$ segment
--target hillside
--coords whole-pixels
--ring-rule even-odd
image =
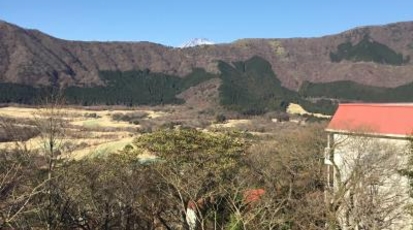
[[[200,46],[182,49],[169,47],[147,42],[92,42],[70,41],[55,38],[36,30],[24,29],[0,20],[0,81],[34,85],[74,85],[79,86],[104,84],[99,77],[99,71],[114,71],[147,70],[154,72],[176,75],[182,77],[192,72],[195,67],[204,68],[207,72],[218,73],[218,61],[224,61],[230,63],[238,61],[244,61],[254,56],[260,56],[269,62],[283,85],[291,89],[297,90],[303,81],[318,82],[328,82],[342,80],[348,80],[374,86],[396,87],[413,81],[413,64],[409,61],[409,57],[413,56],[413,22],[402,22],[383,26],[363,27],[350,30],[340,34],[316,38],[266,39],[242,39],[232,43],[207,46]],[[344,45],[352,44],[353,48],[364,44],[359,44],[367,35],[372,44],[369,49],[374,49],[377,45],[385,51],[383,55],[388,55],[398,63],[402,61],[400,65],[379,62],[388,57],[356,58],[358,50],[351,49],[354,57],[342,57],[339,62],[331,59],[331,54],[340,54]]]
[[[243,39],[228,44],[175,48],[147,42],[92,42],[70,41],[55,38],[36,30],[24,29],[0,20],[0,103],[8,103],[12,102],[30,104],[36,103],[43,97],[60,87],[69,103],[84,105],[104,104],[109,105],[147,105],[178,104],[189,100],[202,102],[206,102],[202,95],[212,96],[225,108],[247,114],[261,114],[268,111],[279,110],[284,111],[290,102],[298,103],[311,112],[333,113],[337,100],[389,102],[412,101],[413,83],[413,64],[410,59],[413,55],[413,22],[402,22],[383,26],[361,27],[344,32],[340,34],[316,38],[268,39]],[[208,86],[207,82],[215,82],[211,87],[217,89],[210,92],[206,89],[198,94],[194,87],[202,83]]]

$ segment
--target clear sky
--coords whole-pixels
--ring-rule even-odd
[[[402,21],[413,21],[413,0],[343,0],[339,1],[331,0],[237,0],[213,0],[203,1],[191,0],[53,0],[0,0],[0,19],[27,28],[34,28],[56,37],[71,40],[128,41],[149,41],[172,46],[178,46],[193,38],[207,38],[215,42],[229,42],[242,38],[276,38],[299,37],[314,37],[337,33],[359,26],[370,25],[378,25]]]

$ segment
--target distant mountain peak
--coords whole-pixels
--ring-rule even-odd
[[[205,38],[197,38],[193,39],[181,45],[180,48],[185,48],[198,46],[203,45],[214,45],[215,43]]]

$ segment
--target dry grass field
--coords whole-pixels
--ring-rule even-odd
[[[141,125],[121,120],[117,121],[113,119],[115,114],[127,115],[131,115],[136,113],[145,114],[145,117],[141,120],[159,118],[168,114],[166,112],[149,110],[150,109],[128,110],[110,110],[108,109],[100,110],[84,108],[63,108],[59,113],[63,114],[63,120],[65,121],[64,138],[63,142],[69,149],[70,156],[77,159],[87,156],[97,156],[112,152],[116,152],[125,146],[131,143]],[[39,114],[43,113],[45,109],[17,107],[4,107],[0,109],[0,118],[11,120],[15,123],[12,125],[31,126],[30,122],[39,118]],[[31,150],[42,148],[42,140],[38,135],[25,141],[17,141],[0,142],[0,148],[14,148],[17,146],[23,146]]]
[[[198,128],[206,131],[220,129],[237,130],[259,135],[264,134],[276,134],[282,129],[293,129],[299,125],[293,122],[273,122],[270,116],[262,116],[237,118],[230,115],[224,122],[216,123],[216,116],[223,111],[202,107],[198,108],[193,105],[178,105],[174,106],[144,107],[127,108],[85,107],[72,107],[62,108],[59,112],[64,123],[64,139],[61,147],[70,158],[77,159],[100,156],[110,153],[115,153],[132,143],[133,139],[144,132],[149,132],[163,127],[186,126]],[[34,108],[10,106],[0,108],[0,120],[16,127],[25,127],[36,129],[33,121],[40,118],[47,108]],[[38,134],[29,136],[26,140],[8,140],[6,132],[2,132],[0,125],[0,149],[22,147],[32,150],[41,149],[43,144]],[[293,116],[299,116],[303,114],[310,114],[297,105],[292,103],[286,112]],[[329,116],[320,114],[311,114],[315,116],[325,118]],[[22,132],[18,129],[17,133]]]

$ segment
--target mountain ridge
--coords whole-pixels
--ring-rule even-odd
[[[359,61],[343,60],[339,62],[330,61],[330,53],[337,52],[339,45],[348,42],[355,46],[367,35],[375,42],[385,46],[396,54],[405,58],[413,56],[413,22],[403,22],[393,23],[382,26],[364,26],[348,30],[338,34],[312,38],[256,39],[241,39],[231,43],[207,46],[190,47],[185,49],[179,49],[149,42],[119,42],[73,41],[56,38],[37,30],[25,29],[3,21],[0,25],[0,82],[34,85],[85,86],[105,84],[98,75],[100,71],[113,71],[148,70],[161,73],[177,75],[182,77],[189,73],[195,68],[202,68],[211,73],[219,73],[217,64],[220,60],[230,63],[246,60],[254,56],[259,56],[268,61],[284,86],[297,91],[304,81],[315,82],[330,82],[344,80],[348,80],[363,84],[382,87],[396,87],[413,81],[413,66],[411,62],[397,66],[365,61]]]

